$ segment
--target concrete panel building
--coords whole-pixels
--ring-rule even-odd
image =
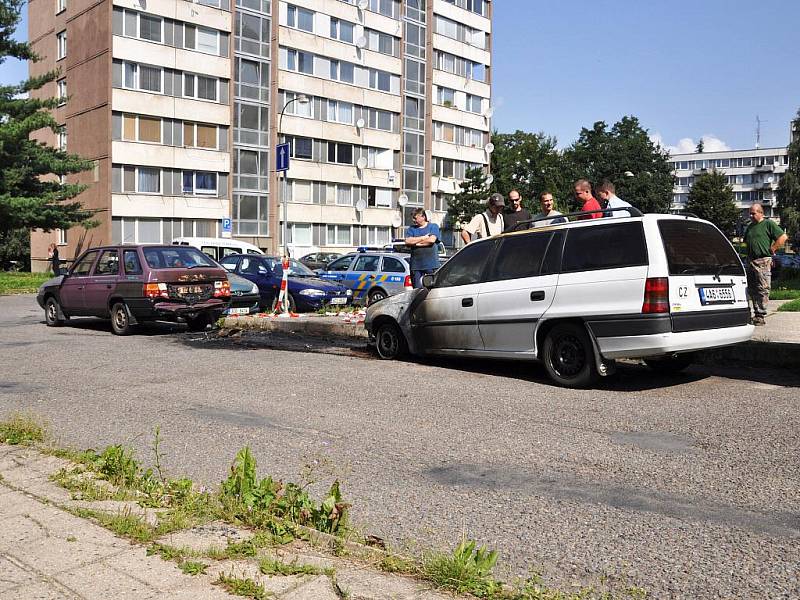
[[[282,244],[282,181],[275,171],[274,147],[281,141],[290,143],[291,165],[286,181],[288,204],[287,241],[294,256],[320,248],[344,251],[360,245],[386,244],[410,222],[410,211],[419,205],[431,211],[433,219],[442,225],[448,200],[471,165],[488,169],[491,107],[491,1],[482,0],[260,0],[30,0],[29,39],[43,61],[29,65],[31,76],[60,68],[60,79],[35,93],[63,99],[55,114],[63,133],[42,132],[41,139],[95,161],[95,168],[74,178],[90,185],[79,201],[99,210],[100,227],[88,231],[83,245],[116,242],[169,242],[177,236],[221,236],[223,219],[232,219],[231,235],[276,253]],[[83,230],[77,227],[67,232],[39,233],[32,237],[32,257],[43,259],[48,242],[63,244],[62,257],[70,257]],[[34,260],[33,269],[45,269],[45,262]]]

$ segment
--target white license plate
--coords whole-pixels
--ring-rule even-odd
[[[238,307],[234,308],[229,308],[228,310],[228,314],[245,315],[249,314],[250,309],[246,307]]]
[[[330,304],[346,304],[347,302],[347,298],[345,297],[335,297],[330,299]]]
[[[699,290],[701,304],[734,303],[735,299],[732,287],[701,287]]]

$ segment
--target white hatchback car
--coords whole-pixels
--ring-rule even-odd
[[[425,288],[393,296],[368,308],[365,325],[380,357],[390,359],[404,354],[491,357],[542,361],[552,380],[566,387],[584,387],[613,371],[615,358],[640,358],[657,371],[674,372],[690,365],[694,351],[744,342],[752,336],[743,264],[727,239],[712,223],[690,216],[640,213],[632,208],[630,217],[583,220],[513,232],[473,242],[457,253],[434,275],[424,277]]]

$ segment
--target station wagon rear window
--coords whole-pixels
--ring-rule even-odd
[[[143,250],[145,259],[150,268],[154,269],[175,268],[214,267],[218,265],[209,257],[193,247],[175,246],[169,247],[150,247]]]
[[[570,229],[567,236],[562,265],[562,272],[572,272],[648,265],[648,258],[643,228],[640,221],[609,224]]]
[[[710,224],[686,220],[671,219],[658,221],[658,225],[667,257],[670,275],[744,275],[743,268],[739,257],[723,234]]]

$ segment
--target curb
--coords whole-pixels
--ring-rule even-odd
[[[227,317],[224,322],[225,328],[232,328],[262,331],[274,331],[283,333],[307,335],[312,337],[333,338],[354,338],[359,341],[366,340],[368,335],[363,323],[356,320],[349,322],[345,321],[343,317],[300,316],[299,318],[285,319],[269,317],[251,316],[247,317]]]

